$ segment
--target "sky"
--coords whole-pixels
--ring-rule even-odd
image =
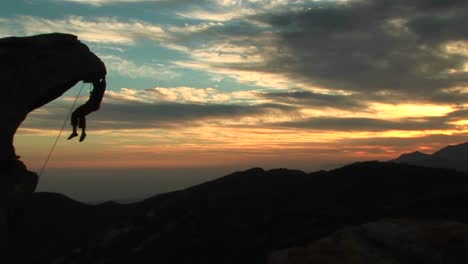
[[[212,175],[230,170],[239,170],[254,167],[285,167],[309,171],[359,160],[385,160],[394,158],[405,152],[417,150],[430,153],[446,145],[468,141],[468,2],[462,0],[200,0],[5,0],[0,2],[0,37],[33,35],[42,33],[61,32],[74,34],[104,61],[108,69],[108,88],[100,111],[89,115],[88,136],[85,142],[67,141],[69,125],[60,139],[47,168],[71,174],[78,170],[111,171],[159,170],[170,176],[170,170],[203,173],[203,168]],[[79,90],[78,84],[58,100],[30,114],[16,135],[15,144],[18,153],[30,168],[37,170],[41,168]],[[90,94],[86,85],[78,103],[84,103]],[[176,182],[184,182],[182,175]]]

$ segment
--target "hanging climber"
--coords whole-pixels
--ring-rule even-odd
[[[72,113],[71,118],[71,123],[73,130],[68,139],[69,140],[77,136],[78,136],[77,127],[81,128],[82,132],[79,141],[82,142],[86,137],[86,116],[92,112],[97,111],[100,107],[104,94],[106,87],[106,82],[105,77],[101,77],[93,80],[93,89],[87,102],[78,108]]]

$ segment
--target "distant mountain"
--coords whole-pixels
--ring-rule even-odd
[[[468,142],[464,143],[463,143],[455,145],[450,145],[441,149],[433,154],[433,156],[440,157],[444,157],[450,159],[468,159]]]
[[[334,170],[309,173],[296,170],[281,169],[267,170],[256,168],[231,174],[187,189],[155,196],[138,203],[126,205],[107,203],[95,206],[81,204],[60,195],[37,193],[30,208],[26,211],[22,228],[17,231],[11,251],[16,263],[234,263],[266,263],[268,254],[280,249],[304,245],[348,226],[357,225],[386,218],[449,219],[468,223],[466,207],[468,203],[468,174],[448,169],[427,168],[403,164],[379,162],[360,162]]]
[[[441,168],[451,168],[456,169],[462,171],[468,172],[468,142],[464,143],[456,145],[450,145],[441,149],[442,150],[437,151],[432,154],[427,154],[419,152],[418,151],[402,155],[392,162],[410,164],[428,167]]]
[[[404,163],[411,164],[421,163],[430,158],[432,156],[429,154],[424,153],[417,151],[414,152],[402,154],[399,158],[393,160],[400,163]]]

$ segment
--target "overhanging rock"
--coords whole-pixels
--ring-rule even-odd
[[[15,207],[30,194],[34,191],[38,180],[37,174],[29,171],[16,154],[13,144],[14,136],[18,128],[30,112],[56,99],[80,81],[91,82],[97,78],[105,77],[107,72],[104,63],[84,44],[74,35],[58,33],[54,33],[27,37],[10,37],[0,39],[0,83],[2,84],[0,100],[0,112],[2,116],[0,123],[0,180],[1,188],[0,205],[1,209]]]

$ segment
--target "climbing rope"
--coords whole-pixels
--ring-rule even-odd
[[[40,178],[43,174],[54,151],[60,137],[72,113],[78,99],[81,94],[82,91],[85,83],[83,82],[79,91],[77,95],[63,124],[55,141],[51,148],[49,153],[41,170],[39,174],[39,176]]]

